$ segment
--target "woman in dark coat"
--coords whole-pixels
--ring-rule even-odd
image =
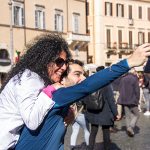
[[[89,150],[93,150],[94,148],[95,141],[99,126],[102,126],[103,135],[104,147],[105,150],[110,150],[110,130],[109,130],[111,126],[113,126],[115,118],[116,118],[118,114],[117,112],[117,108],[115,102],[113,93],[112,88],[110,85],[107,86],[103,88],[96,92],[101,92],[102,96],[97,97],[99,98],[103,98],[104,104],[102,110],[93,110],[87,109],[86,115],[87,119],[91,125],[91,131],[89,141]],[[89,95],[91,96],[87,98],[93,98],[91,97],[95,95]],[[88,100],[84,102],[88,102]]]

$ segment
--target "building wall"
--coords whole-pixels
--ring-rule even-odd
[[[86,36],[86,27],[85,0],[44,0],[46,1],[36,0],[32,1],[26,0],[14,0],[13,3],[16,3],[20,1],[24,8],[25,25],[23,26],[17,26],[13,25],[13,36],[14,56],[15,54],[15,50],[21,51],[22,52],[23,51],[26,44],[30,41],[36,36],[42,33],[49,32],[58,32],[56,31],[55,30],[55,14],[56,10],[61,10],[63,15],[63,32],[60,32],[66,40],[67,40],[70,33],[74,35],[74,34],[82,36]],[[9,6],[8,4],[9,0],[1,0],[0,11],[0,47],[5,44],[9,52],[10,42],[10,13]],[[35,28],[35,10],[37,6],[38,6],[42,7],[45,13],[45,29],[39,29]],[[72,20],[73,13],[75,13],[79,14],[79,29],[78,33],[73,33],[73,18]],[[87,62],[87,49],[83,47],[83,49],[79,51],[79,55],[83,53],[85,58],[82,59],[86,62]],[[73,41],[73,38],[72,40],[75,44],[80,42],[80,39],[79,41],[77,40]],[[71,50],[73,51],[73,47],[69,45]]]
[[[145,42],[148,42],[148,32],[150,32],[150,21],[146,18],[148,18],[148,13],[147,9],[150,8],[150,2],[149,0],[145,1],[139,0],[100,0],[102,1],[96,0],[88,0],[90,5],[90,14],[88,18],[89,18],[89,25],[91,36],[91,41],[89,45],[89,55],[93,55],[94,60],[93,60],[95,64],[101,65],[105,65],[110,64],[119,60],[127,57],[133,52],[136,45],[138,45],[138,32],[144,32],[145,34]],[[122,30],[122,43],[124,43],[128,44],[129,42],[129,31],[133,31],[133,48],[131,49],[122,49],[118,48],[114,50],[107,48],[107,39],[106,30],[110,28],[111,34],[111,47],[114,42],[118,43],[118,30]],[[105,2],[111,2],[113,7],[112,12],[113,16],[106,16],[105,13]],[[125,5],[124,6],[124,17],[117,17],[116,12],[117,10],[116,5],[117,3]],[[129,18],[128,7],[130,4],[132,7],[132,14],[133,24],[129,24],[131,23]],[[142,19],[138,19],[138,7],[141,6],[142,8]],[[93,20],[93,22],[91,25],[91,20]]]

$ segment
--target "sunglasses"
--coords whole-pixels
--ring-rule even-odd
[[[65,59],[58,57],[60,58],[58,58],[54,61],[57,66],[60,67],[61,67],[65,64],[67,66],[68,66],[69,60],[63,60]]]

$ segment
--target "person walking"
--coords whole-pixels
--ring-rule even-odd
[[[99,90],[93,95],[89,98],[91,98],[95,96],[100,101],[102,98],[104,102],[102,109],[100,110],[91,110],[87,108],[86,117],[89,122],[90,124],[91,122],[91,129],[89,141],[89,146],[88,150],[92,150],[94,149],[95,141],[99,126],[102,126],[103,139],[104,145],[104,149],[106,150],[110,150],[110,144],[111,146],[110,137],[110,126],[111,128],[114,124],[114,121],[118,114],[117,112],[117,108],[116,106],[114,97],[111,85],[109,85]],[[100,66],[96,68],[96,71],[99,71],[104,69],[104,66]],[[86,102],[88,103],[88,98]],[[100,96],[101,95],[103,96]]]
[[[139,112],[138,107],[140,96],[140,91],[138,77],[134,74],[130,72],[121,77],[120,83],[119,87],[120,85],[119,91],[120,95],[118,100],[118,104],[122,105],[124,108],[125,113],[126,125],[127,134],[132,137],[133,137],[135,133],[134,134],[134,129],[136,125],[137,121],[139,117]]]

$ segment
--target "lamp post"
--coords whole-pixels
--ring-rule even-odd
[[[14,63],[14,59],[13,54],[14,54],[13,49],[13,26],[12,13],[12,0],[9,0],[8,5],[9,5],[10,19],[10,44],[9,49],[10,47],[10,53],[11,65],[15,64]]]

